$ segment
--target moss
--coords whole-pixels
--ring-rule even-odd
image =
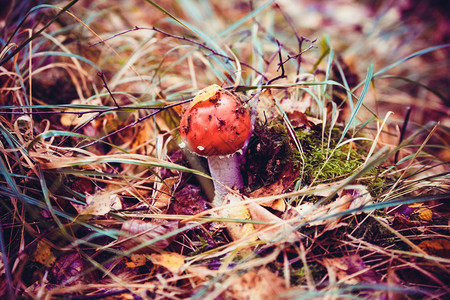
[[[306,184],[310,184],[313,180],[317,182],[332,182],[343,178],[342,177],[350,174],[364,162],[363,155],[359,153],[354,149],[349,147],[348,144],[336,149],[336,144],[342,133],[339,129],[333,128],[330,141],[326,135],[322,141],[322,127],[316,126],[309,131],[301,130],[296,132],[297,136],[302,144],[305,162],[304,167],[305,175],[304,180]]]
[[[330,141],[328,137],[329,128],[325,129],[326,134],[322,140],[322,126],[313,126],[310,131],[304,130],[297,130],[296,134],[303,147],[304,153],[304,167],[303,184],[309,184],[313,181],[317,183],[324,182],[329,183],[344,179],[349,176],[359,167],[363,164],[371,146],[371,143],[367,141],[359,141],[352,145],[351,143],[343,145],[342,147],[336,148],[338,142],[342,134],[341,128],[332,128]],[[358,179],[359,183],[365,185],[368,189],[373,197],[381,195],[389,184],[395,180],[395,178],[380,177],[379,174],[386,169],[380,165],[364,174],[364,179]],[[302,162],[298,153],[295,155],[299,162]]]
[[[308,268],[315,282],[316,282],[320,281],[327,272],[324,266],[317,262],[311,262],[309,263],[308,264]],[[300,285],[305,284],[306,279],[305,270],[304,266],[297,268],[292,268],[292,266],[290,272],[291,280],[291,284],[296,285]]]

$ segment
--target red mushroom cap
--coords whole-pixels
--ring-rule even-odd
[[[180,124],[180,134],[183,141],[191,151],[203,156],[225,155],[232,154],[241,149],[251,132],[251,122],[249,114],[238,97],[231,93],[217,86],[211,86],[200,92],[183,115]]]

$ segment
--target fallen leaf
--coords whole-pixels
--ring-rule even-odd
[[[296,114],[301,113],[303,114],[309,110],[310,110],[313,103],[314,102],[312,97],[309,93],[305,92],[299,97],[294,96],[291,91],[291,97],[286,97],[283,95],[280,96],[280,104],[285,112],[289,114]]]
[[[176,192],[170,206],[169,213],[177,215],[194,215],[202,212],[209,209],[208,202],[206,198],[202,193],[201,189],[194,185],[190,184],[186,184],[183,188],[177,191]]]
[[[197,103],[209,100],[211,98],[217,94],[222,88],[218,85],[216,84],[212,84],[200,90],[194,98],[190,105],[190,107],[194,107]]]
[[[59,257],[51,271],[51,275],[57,284],[63,284],[68,281],[72,281],[72,284],[84,284],[92,281],[93,274],[86,271],[84,260],[78,252],[68,252]]]
[[[139,247],[135,253],[145,253],[153,251],[156,248],[163,249],[169,246],[174,237],[157,239],[158,237],[178,229],[178,222],[163,222],[165,223],[147,222],[142,220],[132,219],[124,222],[121,229],[123,233],[119,239],[121,247],[125,250],[130,250],[136,247]],[[151,240],[155,240],[154,242],[150,243]],[[141,245],[145,244],[145,246]]]
[[[272,90],[270,89],[264,89],[260,94],[257,102],[257,106],[255,110],[257,113],[257,119],[262,120],[269,123],[271,122],[281,115],[278,110],[275,106],[275,101],[273,96],[272,95]]]
[[[427,207],[424,203],[418,202],[419,203],[414,203],[407,205],[402,205],[395,209],[394,214],[397,218],[403,219],[403,222],[415,222],[419,221],[424,222],[428,222],[432,221],[433,217],[433,211]]]
[[[232,284],[231,282],[230,288],[222,295],[221,299],[237,299],[242,300],[265,299],[278,299],[280,294],[286,290],[285,281],[265,267],[263,267],[256,271],[250,271],[238,277],[237,276]]]
[[[440,238],[436,239],[432,239],[423,241],[417,245],[420,248],[429,254],[445,258],[450,258],[450,240],[443,238]]]
[[[291,164],[289,164],[284,167],[283,171],[276,182],[258,189],[252,192],[247,195],[251,198],[257,198],[270,196],[275,195],[283,194],[287,188],[289,188],[292,184],[298,177],[299,171]],[[286,204],[283,198],[277,198],[259,204],[269,207],[278,211],[284,212],[286,209]]]
[[[286,214],[287,219],[296,218],[304,222],[310,223],[307,226],[316,226],[325,225],[324,231],[328,231],[345,225],[345,223],[340,222],[341,216],[329,217],[347,210],[355,209],[371,203],[372,198],[364,186],[359,187],[350,189],[345,189],[338,193],[338,197],[333,201],[326,205],[316,205],[307,202],[294,207],[290,207]],[[318,191],[313,195],[324,197],[331,195],[333,189],[333,185],[320,185]]]
[[[225,198],[222,205],[229,205],[229,207],[225,207],[217,212],[220,218],[227,218],[239,220],[250,220],[251,218],[250,214],[246,206],[239,203],[243,200],[240,196],[230,193],[225,196]],[[255,232],[255,228],[252,223],[238,222],[224,222],[225,226],[233,240],[238,240],[246,237],[250,235]],[[256,237],[252,240],[256,239]]]
[[[167,253],[158,254],[156,253],[151,254],[149,258],[153,264],[162,266],[164,267],[174,274],[179,274],[185,262],[185,256],[182,255],[177,253],[171,252]]]
[[[133,253],[129,259],[129,260],[126,261],[125,264],[128,268],[136,268],[142,266],[146,264],[146,255],[144,254],[135,254]]]
[[[77,211],[80,215],[96,215],[101,216],[106,214],[112,210],[117,210],[122,209],[121,199],[118,195],[113,192],[107,191],[103,192],[98,192],[92,195],[86,195],[86,205],[82,205],[74,203],[72,203],[73,206]]]
[[[147,143],[149,142],[148,141],[152,140],[153,136],[154,136],[152,127],[149,122],[142,122],[136,125],[136,129],[134,133],[134,137],[131,138],[132,142],[130,146],[130,153],[147,154],[151,153],[152,145]]]
[[[284,220],[278,217],[266,209],[259,205],[254,203],[249,203],[247,207],[251,215],[252,220],[263,221],[271,223],[267,225],[256,224],[254,225],[257,230],[257,235],[259,239],[266,242],[270,242],[279,241],[278,238],[282,237],[282,240],[289,242],[294,242],[300,239],[300,237],[296,231]]]
[[[152,206],[162,209],[168,207],[172,198],[174,188],[179,181],[180,177],[172,177],[168,178],[166,178],[163,182],[159,183],[155,190],[155,192],[153,195],[154,203],[151,203]]]
[[[291,207],[289,213],[292,217],[300,218],[301,221],[309,223],[309,226],[314,226],[327,225],[326,231],[333,229],[333,225],[336,225],[339,221],[341,217],[335,217],[323,219],[325,217],[347,210],[350,206],[353,196],[349,195],[343,195],[342,197],[338,197],[336,200],[331,203],[324,206],[320,206],[316,207],[313,203],[305,203],[295,207]]]
[[[56,258],[52,252],[52,248],[50,244],[44,240],[42,240],[38,242],[37,247],[33,254],[32,259],[33,261],[38,262],[47,267],[50,267],[55,262]]]
[[[412,207],[414,208],[418,207],[422,207],[424,203],[422,202],[417,202],[415,203],[409,204],[408,207]]]
[[[87,122],[88,122],[93,119],[96,114],[96,113],[92,112],[94,113],[88,113],[80,115],[66,113],[68,114],[61,114],[60,121],[60,123],[64,126],[70,127],[73,126],[78,126]],[[82,103],[82,100],[78,99],[72,100],[71,104],[74,105],[84,104],[95,105],[102,105],[100,98],[92,99],[91,100],[91,101]],[[68,108],[67,112],[76,112],[77,110],[72,109]]]
[[[357,284],[362,282],[372,284],[377,284],[379,281],[377,274],[365,264],[361,257],[357,254],[336,258],[324,258],[322,263],[327,270],[330,282],[330,285],[339,282],[339,283],[350,284]]]
[[[420,220],[428,222],[432,221],[433,213],[431,209],[427,208],[420,208],[415,210],[414,210],[413,214],[417,214],[420,219]]]

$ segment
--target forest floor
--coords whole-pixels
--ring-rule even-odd
[[[0,297],[6,299],[448,299],[450,292],[450,88],[450,1],[285,0],[225,1],[208,0],[37,1],[11,1],[0,8]],[[224,94],[241,104],[232,111],[237,117],[227,124],[222,113],[217,113],[218,133],[209,129],[199,143],[214,143],[225,131],[246,132],[236,153],[205,158],[202,144],[192,149],[182,134],[199,134],[212,118],[204,117],[196,128],[192,117],[206,104],[218,107]],[[239,122],[247,124],[245,130],[236,129]],[[222,164],[215,172],[214,161]],[[238,121],[246,114],[250,121]]]

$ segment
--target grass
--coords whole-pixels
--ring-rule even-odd
[[[380,298],[443,299],[448,295],[449,244],[447,203],[449,198],[448,90],[445,85],[449,66],[443,59],[450,49],[445,39],[433,34],[434,44],[428,43],[432,28],[414,37],[415,43],[408,43],[416,23],[407,21],[405,9],[382,1],[377,8],[363,2],[336,4],[260,1],[223,3],[216,1],[135,1],[124,9],[123,4],[80,1],[12,5],[2,17],[5,27],[1,33],[0,80],[0,255],[0,288],[4,298],[67,299],[131,297],[166,299],[266,299]],[[246,186],[237,202],[211,208],[212,186],[205,160],[180,149],[179,121],[183,108],[200,88],[217,83],[242,95],[253,115],[254,133],[246,149],[242,169]],[[362,18],[344,22],[340,17],[352,3]],[[295,18],[295,9],[306,18]],[[250,214],[244,212],[241,205],[246,204]]]

